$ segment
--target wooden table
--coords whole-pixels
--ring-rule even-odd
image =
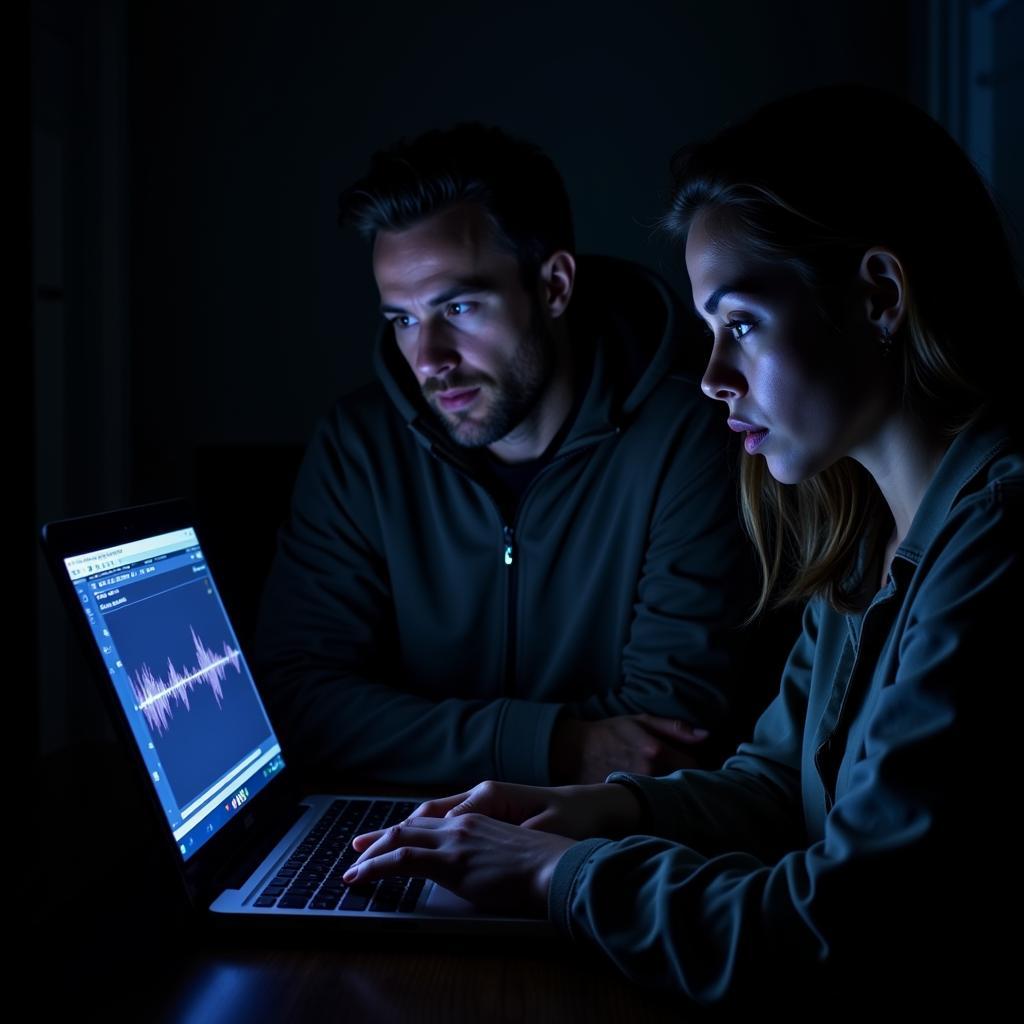
[[[214,928],[185,908],[175,878],[169,878],[152,845],[152,824],[135,788],[123,785],[123,755],[113,747],[94,747],[45,759],[41,765],[38,834],[43,841],[34,890],[44,894],[33,913],[33,937],[23,976],[39,1019],[53,1019],[61,1011],[90,1019],[174,1022],[178,1024],[256,1024],[281,1021],[446,1022],[684,1021],[702,1016],[696,1008],[634,988],[602,959],[555,936],[548,939],[479,938],[290,933]]]

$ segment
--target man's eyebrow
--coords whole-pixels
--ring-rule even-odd
[[[456,279],[451,286],[428,300],[427,304],[432,307],[436,307],[451,301],[459,296],[496,290],[496,283],[493,278],[482,275]],[[400,307],[384,304],[380,307],[382,313],[402,314],[407,311]]]

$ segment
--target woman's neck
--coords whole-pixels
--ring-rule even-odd
[[[908,532],[926,491],[950,443],[932,427],[900,411],[888,419],[870,441],[851,453],[852,457],[863,465],[875,480],[891,512],[895,526],[887,551],[882,575],[884,580],[893,554]]]

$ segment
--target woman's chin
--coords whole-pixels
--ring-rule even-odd
[[[818,470],[802,463],[798,463],[788,459],[784,459],[774,455],[765,455],[766,468],[772,477],[780,484],[791,485],[799,483],[813,475]]]

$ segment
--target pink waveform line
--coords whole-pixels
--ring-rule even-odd
[[[190,628],[196,653],[197,667],[179,672],[168,658],[167,683],[154,675],[146,664],[137,672],[132,687],[138,709],[142,711],[149,725],[163,735],[173,719],[172,700],[190,710],[189,692],[201,683],[207,683],[210,687],[220,708],[223,698],[221,683],[226,677],[226,667],[229,663],[239,672],[240,651],[232,648],[225,642],[222,657],[205,647],[193,628]]]

